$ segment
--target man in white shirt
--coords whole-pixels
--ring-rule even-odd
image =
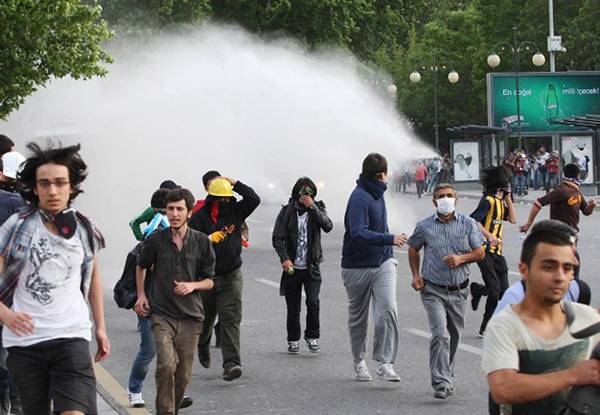
[[[574,338],[570,335],[561,302],[573,277],[575,268],[578,264],[575,254],[572,231],[566,224],[548,219],[535,225],[523,245],[519,270],[527,285],[524,299],[521,303],[508,307],[493,317],[488,325],[484,339],[482,367],[487,377],[492,398],[500,407],[499,414],[554,415],[565,403],[569,388],[576,385],[600,385],[600,361],[588,359],[594,347],[600,340],[600,335],[580,340]],[[577,324],[583,327],[600,322],[600,315],[591,307],[573,303]]]

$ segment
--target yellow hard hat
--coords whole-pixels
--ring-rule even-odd
[[[232,197],[234,196],[231,183],[227,180],[222,178],[215,178],[210,184],[208,190],[208,194],[212,196],[219,197]]]

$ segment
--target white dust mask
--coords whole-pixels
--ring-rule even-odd
[[[451,198],[445,197],[436,200],[437,204],[437,212],[441,215],[445,216],[451,214],[455,209],[455,204],[456,198]]]

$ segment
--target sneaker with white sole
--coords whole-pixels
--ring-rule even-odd
[[[305,340],[308,348],[311,353],[319,353],[321,349],[319,344],[318,339],[314,338],[306,338]]]
[[[370,374],[365,360],[361,360],[358,364],[354,364],[354,367],[356,375],[355,380],[358,381],[367,382],[372,380],[372,378],[371,374]]]
[[[377,377],[384,380],[394,382],[399,382],[402,380],[399,376],[395,371],[391,363],[382,363],[377,366],[376,373]]]
[[[128,391],[128,397],[129,405],[133,408],[141,408],[145,407],[145,403],[142,397],[142,393],[133,393]]]
[[[288,341],[288,353],[291,354],[298,354],[299,352],[299,341]]]

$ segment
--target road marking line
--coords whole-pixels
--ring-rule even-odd
[[[112,375],[102,366],[96,363],[94,367],[97,382],[105,394],[108,394],[109,398],[119,406],[118,411],[120,413],[126,413],[130,415],[150,415],[150,412],[144,408],[133,408],[129,407],[128,396],[126,391]]]
[[[482,353],[481,349],[476,347],[460,343],[457,347],[462,350],[474,354],[479,355],[483,354]],[[431,338],[431,334],[427,332],[418,329],[412,328],[403,329],[403,330],[415,335],[429,339]],[[274,288],[279,288],[280,284],[270,280],[262,278],[255,278],[255,281]],[[301,294],[304,296],[304,292]]]
[[[271,287],[279,289],[280,288],[280,284],[276,282],[267,279],[261,278],[255,278],[255,281]],[[305,297],[305,293],[303,289],[302,292],[302,297]]]
[[[458,348],[464,351],[477,355],[481,356],[483,351],[479,348],[461,343],[459,343]],[[415,335],[429,339],[431,338],[431,334],[427,332],[418,329],[412,328],[405,328],[407,329],[403,329],[403,330]]]

